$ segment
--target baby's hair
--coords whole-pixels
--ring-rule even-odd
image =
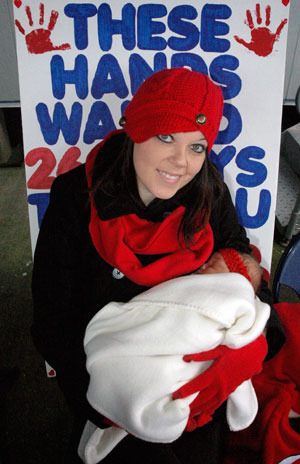
[[[257,261],[254,257],[246,253],[240,253],[240,255],[246,267],[253,286],[256,293],[258,291],[261,283],[262,275],[263,271],[261,267]]]

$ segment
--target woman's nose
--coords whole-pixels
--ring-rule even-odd
[[[174,151],[173,154],[172,159],[174,163],[175,164],[179,166],[186,166],[187,164],[187,159],[186,148],[184,147],[176,146],[178,147],[174,147]]]

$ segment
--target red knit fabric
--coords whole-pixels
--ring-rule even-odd
[[[285,330],[286,342],[277,354],[264,364],[263,372],[253,377],[253,384],[256,391],[259,403],[259,409],[257,417],[251,426],[243,431],[230,434],[230,442],[229,453],[226,460],[226,464],[238,464],[242,462],[246,464],[255,464],[260,461],[266,464],[279,464],[283,460],[289,457],[300,454],[300,434],[293,429],[289,420],[290,410],[300,413],[300,372],[299,367],[300,345],[299,331],[300,323],[300,303],[278,303],[275,307]]]
[[[249,275],[246,267],[240,255],[235,249],[231,248],[225,248],[220,250],[219,251],[219,252],[222,256],[230,272],[235,272],[241,274],[245,277],[251,282],[251,279]]]
[[[187,362],[195,362],[212,360],[213,362],[208,369],[181,387],[172,394],[173,399],[183,398],[195,393],[200,392],[190,405],[190,414],[187,426],[187,431],[191,431],[209,421],[215,411],[242,382],[249,379],[255,374],[261,371],[263,361],[267,353],[267,343],[265,337],[262,335],[251,343],[238,349],[232,349],[227,346],[221,345],[209,351],[205,352],[186,355],[182,358]]]
[[[154,223],[140,218],[134,214],[119,217],[109,220],[102,221],[97,214],[96,208],[92,205],[91,212],[91,220],[89,226],[90,234],[96,250],[105,261],[123,273],[128,278],[139,285],[151,286],[184,274],[194,271],[206,261],[211,253],[213,246],[213,234],[209,224],[203,229],[195,234],[195,244],[188,250],[183,244],[183,239],[179,244],[178,237],[178,229],[185,210],[185,207],[179,207],[160,223]],[[136,254],[153,255],[167,253],[167,255],[146,266],[142,265]]]
[[[177,208],[161,222],[151,222],[140,218],[135,214],[130,214],[107,220],[101,220],[98,214],[92,198],[91,199],[91,214],[89,226],[90,235],[97,252],[107,263],[121,271],[127,278],[140,285],[147,286],[152,286],[181,275],[193,272],[206,262],[212,252],[214,242],[213,233],[209,223],[194,235],[194,242],[188,249],[185,245],[182,234],[178,240],[178,232],[185,209],[182,205]],[[91,185],[91,180],[93,165],[98,152],[106,139],[92,150],[86,161],[86,172],[89,188]],[[163,254],[164,256],[150,264],[143,266],[136,254],[151,255]]]
[[[201,131],[208,141],[208,152],[212,147],[218,132],[223,111],[223,95],[220,87],[214,83],[204,74],[184,68],[174,68],[172,69],[165,69],[155,73],[147,79],[140,87],[125,110],[125,120],[124,129],[132,140],[137,143],[141,143],[154,136],[161,134],[169,134],[180,132]]]

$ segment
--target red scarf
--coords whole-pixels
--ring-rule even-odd
[[[154,222],[139,218],[136,214],[129,214],[106,220],[100,220],[93,200],[91,197],[91,215],[89,229],[93,243],[100,256],[108,263],[119,270],[130,280],[140,285],[147,286],[152,286],[175,277],[193,272],[207,261],[213,249],[213,233],[209,224],[204,228],[196,233],[194,237],[194,244],[187,248],[181,235],[178,241],[178,231],[185,209],[182,205],[177,208],[161,222]],[[92,167],[99,150],[106,140],[94,148],[88,157],[86,164],[86,172],[89,188],[91,185]],[[136,256],[136,254],[147,255],[166,254],[152,263],[144,266]]]

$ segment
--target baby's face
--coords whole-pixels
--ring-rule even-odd
[[[220,253],[216,252],[215,252],[207,262],[202,267],[198,269],[195,273],[200,274],[204,274],[223,273],[227,273],[230,271],[229,270],[222,255]]]

